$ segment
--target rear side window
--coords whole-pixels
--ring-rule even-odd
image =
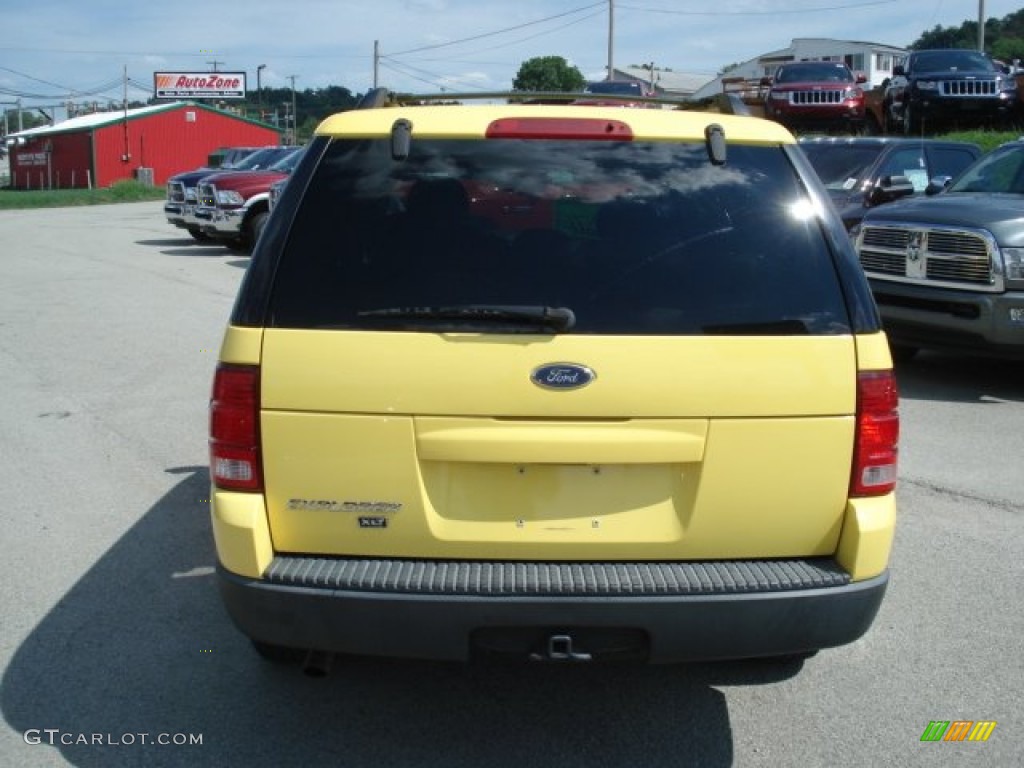
[[[780,147],[730,145],[726,165],[711,165],[704,144],[500,139],[414,140],[408,158],[393,160],[389,140],[335,140],[326,151],[296,212],[271,288],[269,327],[423,331],[516,332],[515,323],[481,324],[480,308],[566,308],[576,318],[568,332],[587,334],[758,334],[781,335],[850,333],[850,324],[827,241],[797,174]],[[428,318],[430,309],[452,309]]]
[[[932,176],[945,176],[956,177],[976,160],[979,155],[964,149],[953,147],[936,147],[928,149],[932,160]]]

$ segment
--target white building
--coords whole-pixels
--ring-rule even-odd
[[[867,79],[867,87],[876,87],[892,75],[893,66],[901,60],[908,51],[892,46],[871,42],[838,40],[823,38],[794,38],[788,48],[763,54],[741,64],[702,86],[693,95],[696,99],[714,96],[723,91],[722,77],[754,80],[773,75],[781,64],[794,61],[828,61],[843,62],[855,73],[863,73]]]

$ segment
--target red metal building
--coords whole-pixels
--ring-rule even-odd
[[[210,153],[223,146],[260,146],[281,144],[281,133],[273,127],[199,103],[175,102],[122,111],[97,113],[76,117],[54,125],[26,130],[8,136],[11,186],[19,189],[106,187],[119,180],[139,178],[162,186],[171,175],[203,166]]]

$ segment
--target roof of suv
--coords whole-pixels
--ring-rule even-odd
[[[416,135],[420,137],[484,137],[492,123],[512,117],[542,117],[548,120],[567,120],[598,117],[607,120],[619,133],[607,138],[625,138],[634,137],[703,140],[708,124],[721,125],[729,141],[792,144],[796,141],[790,132],[776,123],[731,115],[669,110],[629,110],[627,119],[620,108],[606,106],[513,104],[515,105],[443,106],[434,105],[348,111],[331,116],[318,125],[316,135],[325,136],[361,134],[379,136],[390,134],[399,113],[414,113]]]

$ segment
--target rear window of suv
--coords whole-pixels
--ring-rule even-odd
[[[497,309],[568,309],[574,318],[571,333],[619,335],[765,334],[770,335],[845,334],[851,329],[828,241],[791,161],[779,146],[729,145],[726,165],[712,165],[703,143],[491,139],[413,140],[408,158],[394,160],[389,139],[342,139],[331,142],[310,179],[293,221],[273,280],[268,327],[439,332],[538,332],[534,324],[519,328]]]

